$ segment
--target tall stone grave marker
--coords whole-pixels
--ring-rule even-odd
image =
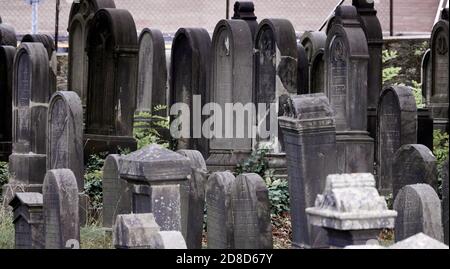
[[[120,171],[120,175],[122,179],[133,185],[132,194],[132,207],[133,213],[153,213],[155,217],[156,221],[163,231],[182,231],[182,224],[185,223],[182,219],[181,206],[187,201],[182,201],[187,195],[182,194],[183,188],[181,187],[191,175],[192,171],[189,159],[179,154],[154,144],[122,157],[122,162]]]
[[[205,190],[208,177],[205,160],[199,151],[191,150],[180,150],[176,152],[189,158],[192,171],[189,179],[182,186],[182,188],[186,189],[181,192],[182,195],[189,195],[181,200],[185,202],[181,206],[181,211],[183,223],[182,224],[182,232],[189,249],[202,249],[203,222],[204,220],[205,198]]]
[[[424,54],[422,59],[421,70],[422,97],[423,97],[426,103],[427,103],[428,93],[431,89],[432,72],[431,57],[431,49],[428,49]]]
[[[393,197],[396,197],[400,189],[407,185],[412,185],[422,183],[431,185],[436,191],[438,186],[437,177],[437,169],[436,158],[430,150],[426,146],[417,144],[408,144],[403,146],[395,153],[392,164],[392,175]]]
[[[341,6],[336,8],[335,15],[335,20],[328,34],[325,53],[326,68],[327,94],[335,114],[337,136],[338,168],[338,173],[373,173],[374,141],[367,131],[367,73],[369,56],[367,42],[364,32],[358,20],[358,15],[354,6]]]
[[[10,46],[5,46],[1,45],[0,48],[0,112],[2,116],[2,120],[0,120],[0,161],[7,161],[9,156],[12,152],[12,100],[13,88],[12,84],[14,56],[17,48]]]
[[[45,177],[43,189],[45,237],[45,249],[58,249],[71,248],[71,243],[80,242],[79,207],[79,203],[77,181],[72,171],[67,169],[48,170]]]
[[[44,229],[43,206],[43,197],[41,193],[16,193],[15,197],[11,200],[10,205],[13,209],[13,221],[15,229],[15,249],[43,249],[45,246]]]
[[[297,81],[298,93],[301,94],[305,94],[309,93],[309,60],[307,56],[305,48],[301,44],[297,44],[298,64],[297,77]]]
[[[23,43],[19,46],[14,60],[13,75],[13,152],[9,159],[9,167],[10,177],[9,184],[4,186],[4,196],[7,204],[16,191],[25,192],[42,192],[42,185],[46,171],[46,139],[48,102],[50,98],[50,93],[48,83],[48,61],[47,52],[44,46],[40,43]]]
[[[280,125],[283,130],[288,163],[289,187],[291,206],[291,213],[293,232],[293,237],[292,241],[295,248],[320,248],[328,246],[328,241],[324,230],[309,225],[306,214],[305,209],[313,206],[317,195],[325,188],[326,177],[330,174],[334,174],[337,170],[336,159],[337,161],[336,132],[332,109],[327,98],[324,94],[315,94],[311,95],[301,95],[293,97],[288,101],[284,116],[279,118]]]
[[[325,33],[319,32],[307,31],[302,35],[301,39],[301,43],[305,49],[308,58],[309,66],[309,93],[316,93],[325,92],[325,69],[324,50],[327,37]]]
[[[444,230],[444,240],[445,244],[449,245],[449,191],[449,161],[447,160],[443,166],[442,169],[442,175],[443,179],[442,188],[442,214]]]
[[[161,30],[144,28],[139,37],[139,59],[138,76],[137,97],[136,112],[146,112],[163,116],[166,116],[166,110],[161,110],[157,112],[153,113],[153,111],[156,106],[167,105],[167,71],[166,66],[165,43]]]
[[[14,28],[8,25],[1,22],[0,23],[0,46],[8,46],[17,47],[17,40],[16,33]]]
[[[257,31],[258,25],[257,18],[254,12],[255,10],[254,3],[251,1],[236,1],[234,5],[234,14],[232,18],[234,20],[243,20],[247,23],[250,28],[250,29],[252,36],[252,40],[255,36]]]
[[[113,0],[82,0],[78,1],[74,1],[71,7],[67,31],[69,32],[69,53],[68,76],[68,89],[71,91],[75,91],[80,97],[84,108],[86,105],[88,82],[88,67],[87,36],[90,29],[95,12],[103,8],[115,8],[115,4]]]
[[[202,115],[201,110],[209,101],[208,87],[210,76],[210,67],[211,39],[207,31],[202,28],[180,28],[176,34],[172,45],[170,77],[170,105],[177,103],[182,103],[187,105],[190,109],[189,122],[190,129],[188,138],[182,137],[176,141],[176,149],[191,149],[200,151],[205,159],[208,155],[209,141],[202,134],[202,125],[206,118]],[[193,103],[195,99],[199,103]]]
[[[207,224],[207,229],[208,249],[234,249],[234,235],[233,214],[231,205],[232,195],[232,189],[235,179],[234,175],[229,172],[214,172],[209,178],[207,182],[206,189]]]
[[[417,143],[417,111],[415,98],[411,88],[403,86],[394,86],[385,89],[380,96],[378,104],[378,119],[377,128],[378,132],[377,136],[377,170],[378,180],[377,184],[378,188],[382,194],[392,193],[392,165],[394,156],[398,149],[403,145]]]
[[[268,190],[263,179],[258,174],[244,174],[236,177],[231,190],[231,205],[233,214],[234,246],[237,249],[273,249],[271,218],[270,220],[270,203],[268,195]]]
[[[211,96],[210,102],[216,104],[208,107],[210,114],[213,109],[211,118],[206,119],[210,125],[214,122],[213,129],[208,136],[211,137],[209,145],[210,151],[210,155],[207,161],[208,170],[213,171],[222,171],[228,169],[233,170],[235,166],[250,155],[252,148],[252,128],[247,127],[253,125],[253,113],[248,111],[242,115],[237,115],[230,120],[230,116],[236,114],[230,111],[226,112],[227,103],[235,106],[241,104],[244,108],[248,108],[248,104],[252,104],[253,99],[251,90],[253,82],[251,74],[253,73],[253,42],[251,36],[250,29],[245,21],[239,20],[221,20],[216,26],[212,40],[212,51],[211,82],[210,86]],[[218,105],[222,109],[214,109]]]
[[[102,182],[103,186],[103,227],[109,228],[113,227],[117,215],[132,213],[131,190],[130,185],[120,177],[121,161],[121,155],[108,155],[105,161],[103,169],[103,178]]]
[[[394,206],[394,210],[398,212],[398,216],[396,220],[395,231],[395,240],[398,242],[419,233],[423,233],[439,241],[443,242],[444,238],[442,225],[441,206],[440,200],[437,194],[430,185],[424,184],[417,184],[415,185],[408,185],[402,188],[395,199]]]
[[[90,27],[87,39],[88,45],[89,69],[87,99],[85,135],[85,157],[89,156],[94,153],[102,152],[117,153],[121,149],[127,149],[132,151],[136,149],[136,142],[133,136],[133,119],[136,102],[136,90],[138,59],[138,47],[135,24],[132,16],[127,10],[115,9],[102,9],[97,11],[92,21],[92,27]]]
[[[449,120],[448,115],[449,99],[449,9],[447,8],[442,11],[441,18],[434,26],[431,39],[431,60],[432,70],[431,89],[428,94],[427,103],[431,110],[434,121],[434,129],[438,129],[444,131],[449,132]]]

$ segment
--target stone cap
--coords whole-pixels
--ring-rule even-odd
[[[234,5],[234,14],[232,18],[233,19],[253,20],[256,20],[257,18],[253,11],[255,11],[254,4],[252,1],[236,1]]]
[[[29,207],[42,207],[43,205],[43,195],[40,193],[18,193],[20,192],[16,193],[14,197],[9,204],[14,209],[21,205],[25,205]]]
[[[373,9],[374,7],[374,0],[352,0],[352,5],[356,7],[358,9],[362,8],[365,9]]]
[[[160,231],[160,227],[156,222],[155,218],[153,214],[129,214],[127,215],[118,215],[113,229],[113,245],[117,248],[148,248],[150,244],[150,239],[154,233],[158,233]]]
[[[120,176],[127,181],[140,181],[150,183],[150,182],[167,181],[182,181],[188,179],[192,172],[190,160],[182,155],[155,144],[153,144],[134,152],[124,156],[121,158],[122,164],[120,171]]]
[[[307,214],[309,215],[311,224],[317,226],[339,230],[359,230],[374,229],[393,228],[397,215],[397,211],[388,210],[386,202],[384,197],[380,196],[377,190],[374,175],[368,174],[353,174],[331,175],[327,177],[325,190],[323,194],[316,197],[315,207],[306,209]]]

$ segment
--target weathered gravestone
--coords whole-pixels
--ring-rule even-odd
[[[155,217],[156,221],[163,231],[182,231],[182,224],[187,223],[182,220],[181,206],[186,202],[181,200],[188,196],[181,193],[183,189],[181,186],[190,178],[192,171],[189,159],[179,154],[154,144],[122,157],[121,162],[120,175],[122,179],[133,185],[132,194],[132,213],[153,213]]]
[[[46,171],[46,141],[47,119],[48,102],[50,98],[50,94],[48,83],[48,59],[46,50],[41,43],[22,43],[19,47],[15,57],[13,71],[13,132],[13,152],[9,159],[9,167],[10,175],[9,184],[4,186],[3,193],[7,204],[16,191],[23,192],[42,192],[42,185]]]
[[[189,179],[181,187],[185,189],[180,194],[188,196],[182,199],[181,211],[183,223],[182,228],[182,233],[186,241],[187,247],[190,249],[202,249],[202,241],[203,227],[205,203],[205,189],[208,176],[205,160],[199,151],[191,150],[180,150],[176,152],[189,158],[192,171]]]
[[[403,146],[395,153],[392,164],[392,177],[393,197],[396,197],[400,189],[407,185],[411,185],[423,183],[431,185],[436,191],[438,186],[437,177],[437,169],[436,158],[430,150],[426,146],[417,144],[408,144]]]
[[[207,240],[209,249],[234,249],[234,235],[233,214],[231,205],[232,195],[232,188],[235,178],[233,174],[229,172],[214,172],[209,178],[207,182],[206,191],[207,224]]]
[[[45,177],[43,190],[45,237],[45,249],[79,248],[80,236],[79,213],[79,203],[77,181],[72,171],[67,169],[48,170]]]
[[[137,97],[136,112],[147,112],[156,115],[167,116],[166,109],[165,109],[154,112],[154,108],[158,106],[167,106],[167,71],[166,66],[165,43],[161,30],[144,28],[139,37],[139,61],[138,74]]]
[[[373,172],[374,142],[367,131],[367,72],[369,56],[367,42],[364,32],[358,20],[358,15],[354,6],[341,6],[336,8],[336,15],[335,20],[328,34],[325,53],[327,94],[335,114],[337,136],[338,168],[338,173],[356,173]]]
[[[392,193],[392,164],[394,156],[398,149],[403,145],[417,143],[417,111],[415,98],[411,88],[403,86],[394,86],[385,89],[380,96],[378,104],[377,139],[377,172],[378,180],[377,185],[380,192],[385,195]]]
[[[431,89],[432,74],[431,55],[431,49],[428,49],[424,54],[422,59],[421,70],[421,84],[422,96],[427,104],[428,92],[432,90]]]
[[[324,189],[327,175],[336,173],[337,169],[336,160],[337,160],[336,135],[333,113],[327,98],[324,94],[314,94],[312,95],[303,95],[292,97],[287,103],[284,116],[279,118],[280,125],[283,130],[288,163],[289,185],[293,234],[292,242],[295,248],[319,248],[326,247],[328,243],[325,231],[320,228],[309,226],[305,209],[313,206],[317,195]]]
[[[437,194],[430,185],[424,184],[418,184],[414,185],[407,185],[401,189],[395,199],[394,206],[394,210],[398,212],[398,216],[395,225],[395,240],[398,242],[403,240],[418,233],[423,233],[433,238],[442,242],[444,241],[441,211],[441,202]]]
[[[208,170],[213,171],[233,170],[237,164],[244,160],[250,155],[252,148],[252,128],[248,128],[253,124],[252,86],[253,60],[253,42],[248,24],[241,20],[221,20],[216,26],[212,41],[212,57],[210,93],[210,102],[215,103],[204,109],[208,112],[214,114],[203,124],[208,126],[202,129],[209,129],[214,126],[208,134],[210,152],[210,156],[207,161]],[[232,113],[242,107],[248,113]],[[232,104],[232,109],[227,104]]]
[[[382,90],[382,55],[383,37],[381,25],[377,15],[377,11],[374,7],[375,4],[373,0],[353,0],[352,4],[356,9],[359,15],[358,19],[365,34],[368,44],[369,57],[367,80],[367,117],[368,115],[367,124],[368,130],[372,138],[376,139],[377,131],[377,106],[379,97]]]
[[[0,23],[0,46],[10,46],[17,47],[17,39],[16,34],[14,28],[6,24],[3,24],[1,21]]]
[[[316,93],[325,92],[325,71],[324,67],[325,65],[324,54],[324,50],[327,37],[325,33],[321,32],[317,32],[307,31],[302,35],[301,39],[301,43],[305,49],[309,64],[309,93]]]
[[[209,141],[202,134],[202,125],[206,118],[202,114],[202,109],[209,100],[208,91],[208,85],[210,77],[210,67],[211,39],[207,31],[202,28],[180,28],[175,35],[172,46],[171,59],[170,101],[171,106],[177,103],[182,103],[188,106],[190,111],[189,120],[189,132],[185,131],[190,137],[181,137],[176,142],[176,149],[191,149],[200,151],[205,159],[208,157],[208,151]]]
[[[449,161],[447,160],[443,166],[442,169],[442,201],[442,215],[444,230],[444,240],[445,244],[449,245],[449,191]]]
[[[298,63],[297,68],[297,81],[298,93],[301,94],[308,94],[309,92],[309,60],[307,56],[305,48],[301,44],[297,44]]]
[[[45,246],[44,229],[43,206],[43,197],[41,193],[17,193],[11,201],[9,205],[13,208],[13,222],[15,230],[15,249],[43,249]]]
[[[427,104],[430,108],[434,121],[434,129],[443,130],[441,131],[449,132],[449,117],[448,112],[449,102],[448,97],[449,99],[449,9],[446,8],[442,10],[441,18],[434,26],[431,38],[431,60],[432,70],[431,89],[428,93]]]
[[[294,28],[289,20],[281,19],[265,19],[259,24],[255,40],[254,67],[254,78],[253,101],[256,106],[256,115],[257,129],[256,138],[254,144],[254,149],[264,148],[268,148],[269,167],[275,169],[275,174],[286,175],[286,163],[282,135],[278,128],[279,100],[282,95],[298,94],[297,81],[298,64],[296,35]]]
[[[0,115],[2,115],[2,120],[0,120],[0,161],[7,161],[9,156],[12,152],[12,93],[13,91],[12,80],[14,57],[17,48],[10,46],[3,46],[3,44],[0,48]]]
[[[50,35],[44,34],[27,34],[22,38],[21,43],[42,43],[47,50],[49,65],[49,88],[52,95],[56,91],[57,87],[57,60],[55,44],[53,39]]]
[[[243,174],[236,177],[231,188],[231,204],[233,215],[234,245],[235,249],[273,249],[272,229],[270,214],[270,203],[268,195],[268,190],[263,179],[258,174]]]
[[[131,192],[130,187],[126,181],[120,178],[121,160],[121,155],[109,155],[105,161],[103,169],[103,178],[102,182],[103,190],[103,209],[102,213],[103,219],[103,227],[109,228],[113,227],[117,215],[132,213]]]
[[[95,15],[87,37],[89,64],[85,136],[85,157],[101,152],[118,153],[118,151],[127,149],[132,151],[136,149],[136,141],[133,137],[133,119],[136,101],[136,90],[138,59],[138,47],[135,24],[132,16],[127,10],[115,9],[100,9]]]
[[[90,29],[95,12],[103,8],[115,8],[115,4],[113,0],[82,0],[78,1],[74,1],[71,7],[67,31],[69,32],[69,52],[68,75],[68,89],[71,91],[75,91],[80,97],[84,108],[86,105],[88,82],[88,53],[86,49],[87,47],[87,36]]]
[[[435,238],[430,237],[423,233],[419,233],[402,241],[395,244],[388,248],[391,249],[416,249],[420,250],[429,249],[444,249],[448,250],[449,249],[448,245],[446,245],[439,241],[434,239]]]
[[[377,240],[380,234],[383,229],[393,229],[397,212],[388,209],[385,198],[378,193],[374,176],[371,174],[344,174],[340,175],[328,175],[325,189],[322,195],[318,195],[314,207],[306,209],[311,224],[317,226],[325,228],[328,233],[330,247],[341,248],[351,245],[364,245],[373,240]]]
[[[252,40],[255,36],[257,31],[258,25],[257,18],[254,12],[255,11],[254,4],[253,2],[249,1],[236,1],[234,5],[234,14],[232,18],[234,20],[243,20],[247,23],[250,28],[250,29],[252,36]]]

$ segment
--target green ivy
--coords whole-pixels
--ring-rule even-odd
[[[148,145],[153,144],[159,144],[167,148],[169,147],[169,141],[166,140],[158,130],[169,130],[169,118],[157,115],[153,115],[147,112],[141,112],[135,115],[135,119],[141,119],[139,120],[135,120],[134,124],[134,128],[133,132],[138,144],[138,150]],[[154,112],[165,110],[166,106],[159,105],[154,108]]]
[[[84,178],[85,178],[85,193],[89,196],[91,208],[95,209],[99,209],[103,207],[103,192],[102,183],[103,173],[102,169],[107,155],[107,153],[102,153],[100,154],[95,154],[90,156],[87,163],[86,170]]]
[[[7,184],[9,179],[9,172],[8,163],[6,162],[0,162],[0,203],[2,200],[2,189],[3,185]]]
[[[437,160],[438,175],[439,187],[439,194],[442,198],[442,172],[443,166],[449,155],[449,134],[441,131],[440,130],[436,130],[434,131],[433,142],[433,153],[435,156]]]

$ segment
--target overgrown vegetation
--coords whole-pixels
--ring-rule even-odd
[[[154,115],[147,112],[141,112],[135,115],[134,128],[134,136],[138,143],[138,150],[148,145],[153,144],[158,144],[163,146],[169,148],[170,141],[168,139],[164,134],[164,132],[168,132],[169,128],[169,118],[157,115],[158,112],[165,110],[168,107],[166,106],[159,105],[154,108]]]
[[[436,130],[434,131],[433,142],[433,153],[435,156],[437,160],[438,173],[439,189],[438,194],[439,192],[440,197],[442,197],[442,172],[443,166],[449,155],[449,134],[441,131],[440,130]]]
[[[104,163],[107,153],[102,153],[97,155],[98,154],[91,155],[88,161],[86,166],[84,180],[85,178],[85,194],[89,195],[90,205],[90,210],[94,210],[96,211],[100,210],[103,206],[103,192],[102,185],[103,171],[102,171]]]
[[[4,162],[0,162],[0,203],[2,200],[2,196],[1,191],[3,186],[8,183],[9,176],[8,163]]]
[[[383,85],[385,85],[392,82],[392,80],[396,78],[399,74],[402,69],[401,67],[396,67],[391,66],[387,67],[384,67],[382,71]],[[382,55],[382,56],[383,65],[387,65],[390,62],[398,57],[398,55],[397,51],[393,50],[383,50]]]
[[[14,249],[15,245],[15,237],[14,232],[13,217],[12,213],[6,210],[2,207],[0,205],[0,249]]]

